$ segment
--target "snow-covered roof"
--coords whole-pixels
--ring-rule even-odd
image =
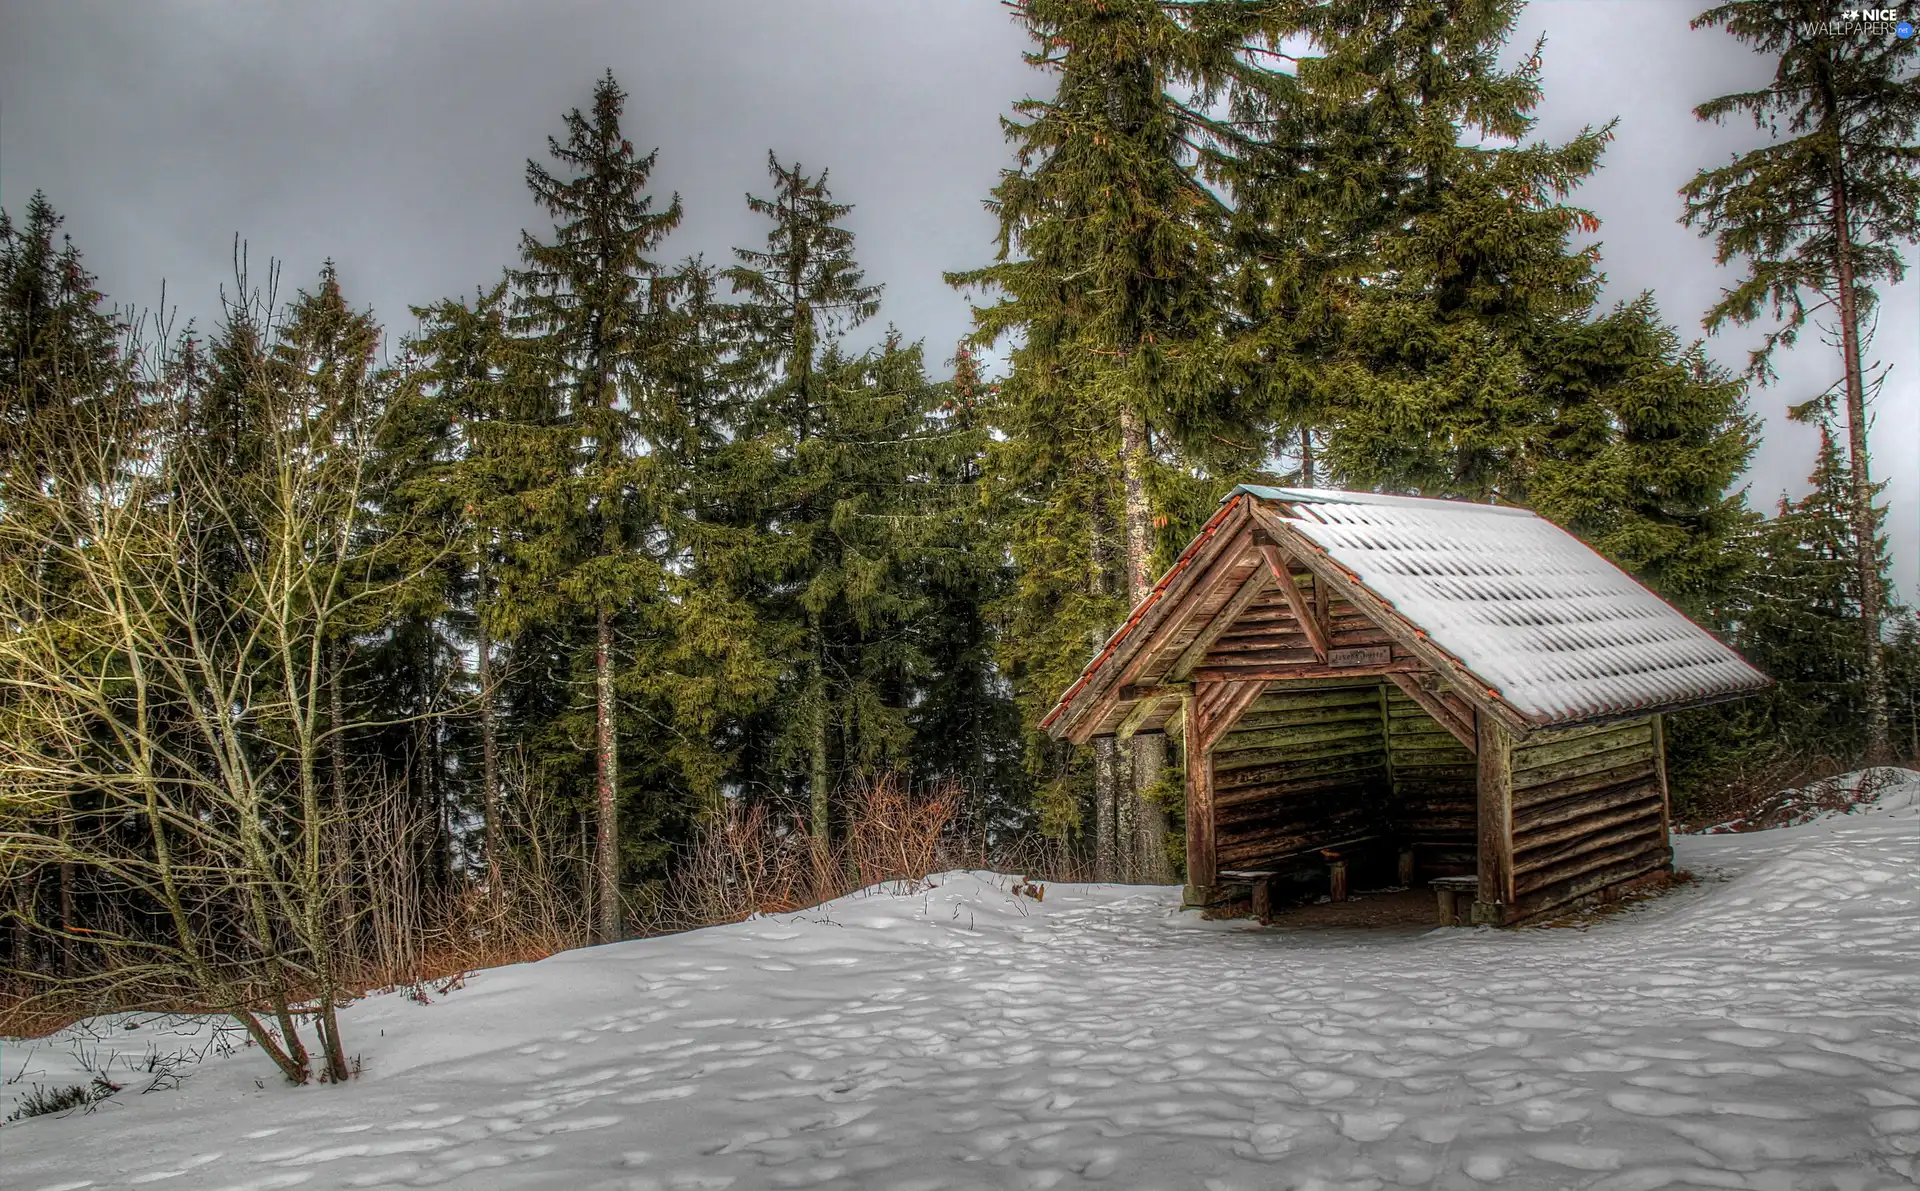
[[[1706,702],[1764,688],[1770,681],[1737,654],[1568,532],[1527,510],[1450,500],[1248,485],[1234,491],[1255,498],[1486,683],[1507,704],[1536,727]]]

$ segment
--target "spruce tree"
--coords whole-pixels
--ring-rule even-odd
[[[54,241],[63,220],[42,192],[30,197],[22,223],[16,224],[9,213],[0,209],[0,403],[0,467],[36,469],[37,439],[59,434],[64,421],[89,416],[89,407],[120,390],[119,319],[101,307],[104,298],[69,237]]]
[[[930,417],[927,485],[931,516],[922,581],[928,605],[911,627],[926,659],[927,678],[909,713],[915,779],[921,782],[958,781],[966,791],[971,826],[987,836],[1024,830],[1031,822],[1022,767],[1022,739],[1018,710],[994,662],[1000,639],[993,611],[1003,604],[1012,583],[1011,563],[999,549],[978,494],[989,440],[988,408],[993,388],[982,376],[972,349],[962,342],[952,361],[954,371]]]
[[[1202,469],[1216,498],[1234,473],[1259,464],[1261,435],[1218,374],[1220,232],[1227,212],[1199,174],[1199,155],[1215,135],[1207,110],[1254,43],[1276,31],[1273,6],[1239,2],[1200,6],[1140,0],[1026,0],[1011,7],[1037,46],[1025,59],[1057,80],[1051,97],[1022,100],[1004,126],[1020,166],[1004,173],[989,205],[1001,224],[997,263],[948,279],[996,292],[1000,300],[976,310],[977,345],[1017,335],[1010,374],[993,406],[1002,438],[988,476],[1022,580],[1007,660],[1028,715],[1034,720],[1155,578],[1157,531],[1184,532],[1154,502]],[[1157,809],[1102,787],[1095,792],[1096,813],[1138,811],[1142,829],[1126,842],[1124,874],[1154,881],[1167,878]],[[1151,786],[1162,739],[1141,737],[1138,785]],[[1048,748],[1035,739],[1035,763],[1045,767]]]
[[[1760,89],[1720,96],[1694,109],[1698,119],[1717,122],[1744,115],[1769,136],[1767,143],[1696,175],[1684,189],[1686,223],[1714,239],[1720,264],[1744,260],[1747,274],[1706,313],[1708,330],[1766,320],[1775,323],[1750,358],[1750,375],[1771,380],[1773,352],[1794,343],[1809,321],[1828,316],[1837,325],[1855,542],[1868,543],[1874,536],[1863,337],[1877,282],[1898,283],[1906,267],[1898,246],[1920,239],[1920,178],[1913,166],[1920,153],[1920,47],[1824,0],[1732,0],[1701,13],[1692,26],[1722,29],[1776,63],[1772,79]],[[1863,649],[1869,750],[1877,754],[1887,746],[1887,694],[1882,653],[1883,588],[1871,550],[1855,559]]]
[[[608,942],[623,933],[618,816],[621,783],[618,723],[616,622],[624,612],[662,597],[661,561],[648,552],[648,459],[642,450],[654,411],[649,369],[657,364],[661,318],[653,300],[659,267],[647,256],[682,217],[678,195],[659,211],[647,189],[658,151],[639,155],[620,129],[626,96],[609,71],[595,88],[591,111],[568,113],[566,141],[549,138],[549,151],[564,175],[529,160],[526,179],[538,202],[556,219],[551,241],[522,234],[523,269],[515,271],[517,328],[532,337],[556,384],[576,453],[574,464],[546,495],[549,533],[538,548],[567,611],[580,610],[592,623],[596,938]]]
[[[503,536],[528,461],[516,454],[514,382],[519,378],[508,328],[507,283],[504,279],[466,301],[449,299],[413,310],[420,327],[407,343],[409,358],[386,429],[384,475],[389,488],[383,513],[389,532],[415,546],[406,553],[422,568],[417,607],[434,619],[443,679],[461,675],[467,648],[474,658],[473,696],[480,757],[477,801],[482,829],[479,867],[486,875],[490,897],[499,898],[502,860],[500,695],[497,664],[497,617],[493,608]]]
[[[71,239],[54,240],[62,221],[43,193],[35,192],[19,225],[0,208],[0,486],[59,499],[61,481],[55,462],[71,441],[100,441],[116,452],[113,469],[131,465],[145,444],[130,434],[117,440],[101,428],[131,431],[136,424],[135,389],[118,341],[124,328],[116,316],[101,308],[104,299]],[[91,913],[90,898],[72,864],[53,866],[55,920],[63,937],[58,956],[64,975],[73,975],[80,960],[81,918]],[[41,921],[42,867],[22,864],[12,870],[9,916],[15,936],[9,958],[23,972],[37,966],[28,924]],[[0,566],[28,571],[41,597],[31,614],[52,620],[67,614],[70,578],[55,561],[63,552],[43,547],[24,556],[0,556]],[[81,813],[97,810],[100,800],[77,794],[53,815],[63,831],[94,829]],[[25,509],[0,500],[0,518],[44,519],[29,500]],[[0,819],[17,814],[17,805],[0,807]]]
[[[771,221],[765,249],[736,249],[738,263],[723,274],[740,296],[734,357],[746,395],[727,454],[728,511],[756,532],[736,543],[735,571],[757,570],[752,589],[764,649],[781,667],[775,692],[760,721],[760,742],[747,750],[804,790],[818,867],[836,834],[833,793],[847,782],[906,775],[911,737],[907,708],[927,661],[912,628],[925,610],[924,569],[935,523],[925,496],[937,464],[927,422],[939,394],[925,378],[919,347],[903,345],[892,332],[878,351],[848,355],[839,338],[877,312],[880,287],[868,284],[853,254],[853,234],[841,224],[853,208],[833,200],[825,171],[816,177],[769,154],[772,196],[748,196],[749,207]]]

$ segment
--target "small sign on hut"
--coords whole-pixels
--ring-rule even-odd
[[[1053,736],[1077,742],[1163,731],[1184,752],[1189,906],[1212,904],[1225,883],[1371,850],[1395,857],[1400,881],[1434,880],[1444,907],[1459,890],[1474,922],[1511,924],[1670,869],[1662,714],[1760,691],[1771,681],[1727,647],[1564,530],[1521,508],[1335,491],[1238,487],[1041,722]]]

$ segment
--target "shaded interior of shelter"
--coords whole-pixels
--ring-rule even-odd
[[[1210,739],[1212,879],[1201,876],[1199,896],[1220,909],[1238,907],[1261,880],[1277,914],[1330,895],[1334,862],[1345,864],[1345,884],[1355,894],[1410,885],[1422,894],[1395,902],[1431,925],[1437,912],[1429,883],[1439,877],[1481,875],[1483,713],[1477,712],[1395,637],[1301,567],[1274,563],[1256,547],[1226,564],[1235,569],[1135,676],[1092,733],[1099,736],[1161,731],[1181,740],[1188,723],[1226,716]],[[1495,784],[1510,788],[1506,895],[1494,921],[1511,922],[1668,866],[1667,812],[1656,717],[1641,716],[1535,734],[1500,748]],[[1335,925],[1368,925],[1369,915],[1316,911],[1287,920],[1333,919]],[[1296,614],[1295,600],[1320,627],[1318,647]],[[1297,590],[1287,593],[1276,578],[1284,568]]]

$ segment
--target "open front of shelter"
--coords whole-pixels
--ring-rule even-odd
[[[1305,876],[1341,898],[1352,862],[1401,883],[1432,882],[1441,919],[1506,924],[1620,890],[1671,868],[1662,714],[1759,691],[1770,681],[1732,651],[1574,537],[1524,509],[1452,501],[1318,490],[1238,487],[1042,721],[1051,735],[1077,743],[1163,732],[1177,745],[1185,781],[1188,905],[1213,905],[1239,884],[1252,888],[1257,911],[1275,882]]]

